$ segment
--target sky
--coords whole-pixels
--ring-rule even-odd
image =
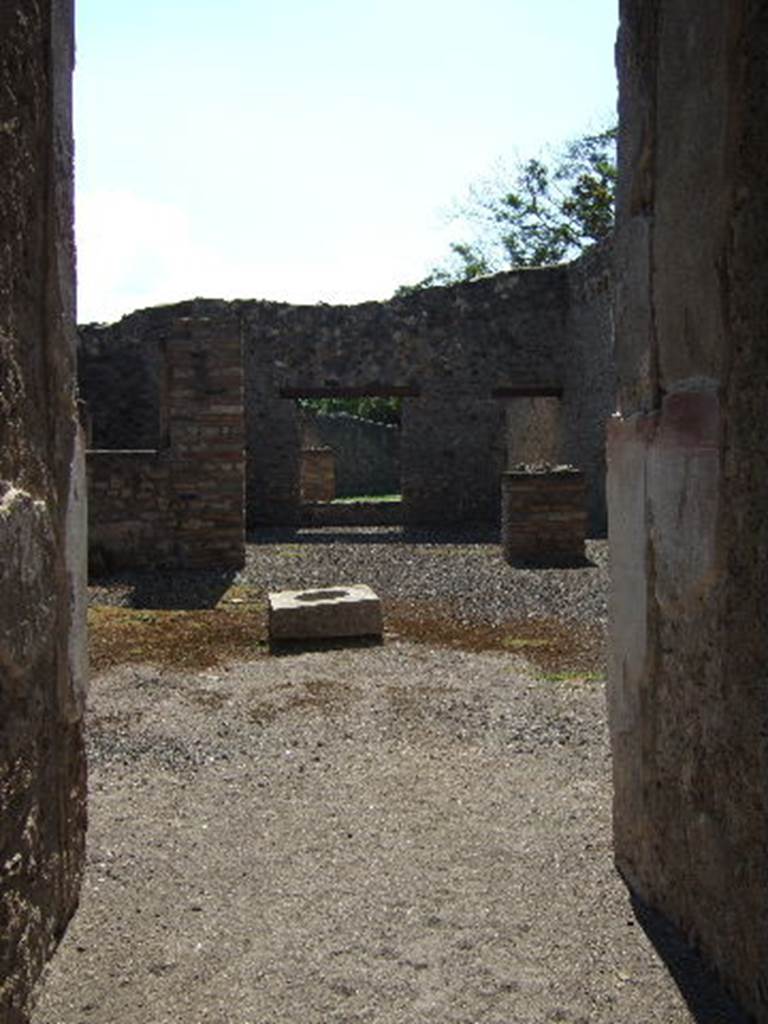
[[[76,202],[79,322],[110,321],[139,308],[196,297],[269,299],[301,303],[351,303],[389,297],[398,285],[419,280],[447,255],[449,242],[463,236],[462,226],[449,218],[472,184],[487,176],[500,161],[507,165],[611,122],[615,115],[614,46],[617,0],[187,0],[78,0],[75,90]]]

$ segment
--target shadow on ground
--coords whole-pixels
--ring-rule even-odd
[[[440,545],[445,544],[497,544],[501,541],[498,525],[489,524],[459,525],[454,529],[446,528],[434,529],[399,526],[370,528],[352,527],[334,529],[326,527],[311,528],[307,527],[268,527],[255,529],[248,534],[247,543],[257,545],[283,544],[287,543],[317,545],[326,545],[342,543],[379,545],[396,544]]]
[[[709,969],[699,955],[685,940],[681,932],[665,918],[647,905],[636,895],[630,892],[630,900],[635,917],[668,969],[697,1024],[751,1024],[752,1019],[743,1012],[725,990],[714,973]]]
[[[232,585],[237,575],[237,570],[134,570],[113,573],[108,576],[92,578],[89,582],[95,589],[103,586],[114,591],[122,591],[125,597],[120,603],[136,609],[202,610],[215,608]]]

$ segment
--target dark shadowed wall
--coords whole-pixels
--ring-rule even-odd
[[[73,56],[73,16],[70,0],[9,0],[0,5],[0,1017],[4,1024],[22,1024],[29,991],[76,908],[84,862],[86,779],[82,724],[85,680],[85,547],[83,445],[76,416],[74,380],[75,343],[72,187],[71,84]]]
[[[614,760],[616,860],[626,879],[642,897],[669,916],[705,954],[758,1021],[768,1021],[768,610],[768,442],[766,412],[768,408],[768,246],[768,9],[753,0],[671,0],[664,4],[622,0],[618,55],[620,78],[620,180],[616,247],[619,410],[609,434],[609,503],[612,570],[610,716]]]

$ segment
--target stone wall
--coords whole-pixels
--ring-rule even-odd
[[[110,423],[112,391],[99,391],[96,372],[105,354],[116,368],[114,383],[155,379],[159,338],[175,318],[204,316],[214,326],[219,319],[239,319],[244,343],[247,453],[247,510],[249,524],[300,522],[299,467],[302,429],[296,398],[353,395],[401,395],[400,476],[405,522],[416,524],[499,519],[500,475],[507,462],[506,401],[523,396],[560,397],[563,455],[585,471],[593,531],[605,527],[603,425],[614,408],[608,253],[600,250],[575,266],[513,271],[465,284],[429,289],[384,303],[371,302],[353,306],[294,306],[276,302],[200,300],[139,312],[110,327],[86,329],[81,347],[81,384],[93,414],[95,443],[107,443],[98,425]],[[127,393],[117,403],[125,408],[132,400]]]
[[[719,971],[725,982],[760,1022],[768,1021],[768,748],[768,601],[768,467],[764,417],[768,406],[767,279],[768,181],[768,22],[764,4],[747,0],[728,3],[674,0],[662,5],[622,0],[618,58],[620,77],[620,179],[616,246],[619,412],[611,425],[608,450],[612,595],[612,633],[609,702],[615,781],[615,843],[617,864],[631,887],[675,922]]]
[[[556,397],[524,397],[505,401],[507,442],[506,447],[507,470],[516,465],[542,463],[557,465],[563,463],[563,449],[562,400]]]
[[[192,568],[240,567],[244,560],[245,527],[244,512],[244,426],[242,353],[239,318],[185,316],[168,319],[154,335],[159,353],[158,390],[161,399],[156,418],[161,448],[150,451],[92,451],[88,452],[89,544],[91,567],[96,571],[127,567],[161,566]]]
[[[145,568],[173,563],[173,520],[170,507],[170,477],[168,460],[158,451],[120,451],[88,450],[87,456],[88,498],[88,544],[90,571],[96,575],[124,568]]]
[[[158,326],[150,311],[139,312],[120,321],[107,331],[98,323],[78,327],[79,340],[78,369],[80,394],[86,396],[90,423],[90,446],[96,449],[125,450],[142,450],[157,449],[161,444],[160,410],[162,381],[164,372],[161,338],[163,328]]]
[[[74,399],[75,332],[72,197],[71,79],[73,60],[73,14],[69,0],[9,0],[0,7],[0,813],[0,1019],[6,1024],[23,1024],[29,991],[77,906],[84,861],[86,778],[82,723],[85,681],[85,546],[83,448]]]
[[[616,390],[614,347],[612,250],[610,243],[602,243],[568,267],[569,305],[568,342],[569,354],[564,366],[561,420],[562,428],[560,461],[578,467],[585,475],[588,522],[591,536],[605,536],[607,532],[605,439],[606,421],[615,410]]]
[[[295,413],[285,397],[337,392],[404,395],[401,435],[401,475],[404,516],[408,523],[441,523],[498,517],[499,477],[505,461],[503,408],[493,389],[515,384],[541,386],[559,376],[558,354],[564,350],[568,300],[565,272],[557,269],[500,275],[469,284],[431,289],[389,302],[337,307],[326,306],[296,307],[273,303],[253,303],[244,308],[248,401],[249,471],[249,515],[253,521],[290,522],[296,516]],[[258,443],[263,436],[270,436],[270,445]]]

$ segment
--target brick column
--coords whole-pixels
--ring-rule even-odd
[[[219,320],[197,317],[176,319],[171,336],[166,341],[166,428],[170,474],[170,498],[174,535],[173,540],[174,562],[184,568],[241,567],[244,561],[245,526],[244,501],[245,443],[241,330],[237,317]]]
[[[502,499],[501,522],[502,548],[505,560],[510,563],[565,564],[583,559],[587,524],[585,480],[582,472],[570,467],[551,467],[543,471],[527,470],[508,471],[502,474]]]

